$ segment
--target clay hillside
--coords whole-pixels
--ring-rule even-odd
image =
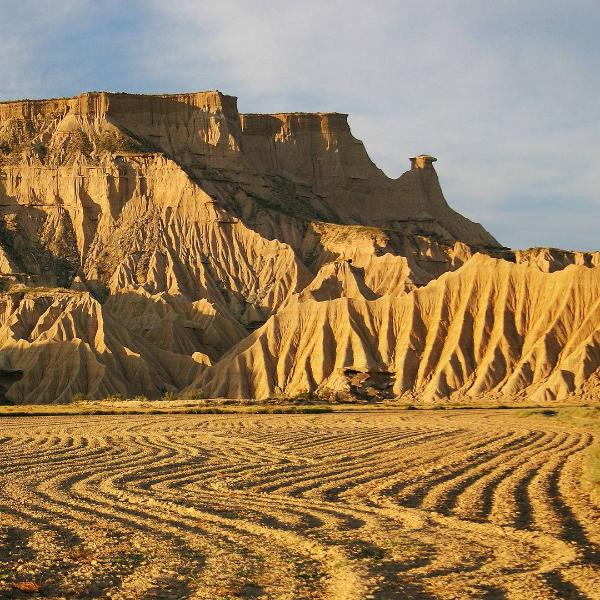
[[[259,398],[313,391],[328,397],[405,398],[415,402],[466,401],[558,401],[591,399],[600,388],[600,255],[541,248],[515,252],[501,246],[484,228],[453,211],[445,201],[430,155],[415,156],[408,171],[394,181],[377,168],[349,129],[346,114],[239,114],[235,98],[214,92],[156,96],[91,93],[68,99],[5,102],[0,105],[0,378],[4,403],[67,402],[77,395],[98,399],[111,395]]]

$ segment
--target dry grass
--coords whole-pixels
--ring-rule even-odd
[[[598,561],[600,542],[597,511],[579,485],[582,457],[594,440],[591,431],[570,421],[538,414],[521,416],[515,411],[400,411],[391,409],[320,414],[275,414],[63,416],[0,418],[0,597],[16,598],[33,593],[49,598],[340,598],[505,598],[509,599],[594,598],[600,584]]]
[[[0,406],[0,417],[19,417],[75,415],[83,416],[102,415],[129,415],[210,414],[308,414],[333,412],[334,409],[340,410],[357,408],[353,405],[328,405],[323,403],[295,404],[284,402],[269,403],[263,402],[246,402],[234,400],[156,400],[152,401],[147,399],[108,399],[93,401],[78,401],[67,404],[48,404]]]
[[[176,414],[303,414],[337,412],[407,410],[423,411],[440,410],[500,410],[515,411],[521,416],[542,416],[544,410],[556,411],[556,408],[536,405],[523,409],[523,404],[510,406],[493,403],[462,403],[440,402],[436,404],[413,404],[398,400],[368,401],[364,400],[333,402],[315,395],[299,395],[295,397],[277,397],[266,400],[246,400],[217,398],[203,399],[166,397],[160,400],[151,400],[143,396],[128,398],[118,395],[99,400],[87,400],[81,395],[76,395],[73,401],[67,404],[42,404],[0,405],[0,417],[49,416],[72,415],[132,415],[155,414],[161,415]],[[583,415],[582,411],[597,410],[588,406],[563,406],[558,410],[565,411],[571,410]],[[596,421],[590,417],[586,423],[590,426],[594,426]]]

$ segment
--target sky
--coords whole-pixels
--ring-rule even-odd
[[[240,112],[333,111],[348,113],[353,135],[362,140],[375,163],[390,177],[397,177],[409,167],[408,157],[423,153],[432,154],[449,205],[474,221],[480,222],[504,245],[515,248],[543,246],[600,251],[600,3],[596,0],[476,0],[429,0],[425,2],[397,0],[278,0],[0,0],[0,100],[71,96],[85,91],[168,92],[218,90],[237,96]]]

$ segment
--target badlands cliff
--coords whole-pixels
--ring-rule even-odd
[[[98,399],[115,393],[159,397],[166,393],[258,398],[316,390],[334,396],[405,397],[419,402],[449,398],[556,401],[592,397],[600,378],[600,254],[544,249],[513,251],[504,248],[481,226],[451,210],[441,190],[431,156],[416,156],[403,176],[391,180],[371,162],[362,143],[351,135],[346,116],[338,113],[254,115],[238,113],[236,98],[214,92],[157,96],[91,93],[74,98],[0,103],[0,390],[7,402],[67,402],[76,394]]]

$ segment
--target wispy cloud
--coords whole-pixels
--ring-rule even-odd
[[[597,40],[600,8],[594,1],[562,2],[551,0],[525,2],[436,1],[422,3],[385,0],[278,3],[262,0],[172,0],[155,0],[123,2],[71,2],[68,9],[49,15],[58,3],[36,2],[38,19],[32,23],[9,7],[15,4],[0,0],[0,33],[7,33],[5,14],[9,12],[12,50],[0,36],[0,94],[13,96],[28,89],[43,95],[98,89],[149,91],[217,88],[238,96],[241,111],[330,110],[348,112],[355,136],[363,139],[372,157],[390,176],[398,176],[407,166],[407,157],[419,151],[438,155],[438,170],[450,204],[471,218],[483,223],[503,242],[516,248],[536,244],[600,249],[600,171],[595,163],[600,154],[600,79],[596,76],[600,62],[600,45]],[[19,71],[4,75],[16,63]]]

